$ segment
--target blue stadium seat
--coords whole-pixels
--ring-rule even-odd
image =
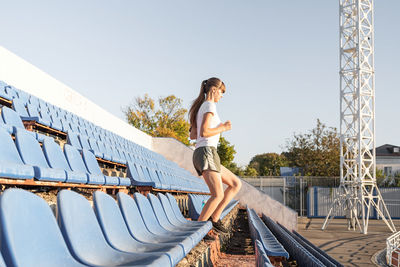
[[[327,266],[332,266],[330,267],[338,266],[342,266],[340,267],[344,266],[331,257],[325,252],[314,245],[298,233],[294,231],[294,232],[289,231],[288,229],[278,223],[278,225],[300,244],[306,249],[314,256]]]
[[[82,147],[79,141],[77,134],[71,131],[68,131],[67,134],[67,144],[68,144],[78,149],[78,150],[82,150]]]
[[[112,155],[108,153],[108,152],[103,142],[99,140],[97,140],[97,144],[99,149],[103,154],[103,159],[107,160],[112,161]]]
[[[157,244],[139,242],[131,236],[125,222],[117,203],[112,197],[100,191],[98,191],[93,194],[94,209],[103,232],[106,239],[111,246],[121,251],[142,253],[151,252],[159,252],[167,254],[171,261],[171,265],[174,266],[184,257],[184,252],[181,246],[177,244],[171,245],[165,245],[161,243]]]
[[[294,239],[289,235],[273,221],[267,216],[263,213],[263,220],[267,226],[271,231],[274,235],[290,254],[293,259],[295,259],[300,266],[325,266],[322,262],[315,257],[306,249]]]
[[[183,231],[179,231],[179,229],[173,228],[168,227],[168,229],[164,228],[164,226],[167,227],[164,223],[164,221],[158,219],[158,214],[155,213],[148,199],[144,196],[138,193],[134,193],[134,197],[138,207],[141,215],[149,231],[157,235],[172,235],[180,237],[190,237],[193,241],[193,245],[196,245],[202,238],[198,233],[194,232]]]
[[[252,236],[253,240],[259,240],[262,244],[267,255],[270,256],[281,256],[287,259],[289,258],[289,254],[277,239],[274,235],[258,216],[254,210],[247,208],[248,218],[250,231]]]
[[[14,87],[10,85],[6,85],[8,86],[5,86],[5,90],[8,95],[12,97],[12,99],[17,98],[18,96],[18,95]]]
[[[86,173],[88,177],[88,184],[104,184],[105,180],[103,176],[103,178],[96,175],[93,175],[89,173],[83,160],[81,155],[77,149],[71,145],[65,144],[64,147],[64,153],[67,160],[72,170],[77,172]]]
[[[30,165],[34,167],[35,174],[35,178],[39,180],[53,181],[57,181],[64,182],[66,179],[66,173],[63,169],[58,169],[50,168],[48,164],[41,148],[37,140],[31,135],[25,131],[17,131],[16,136],[16,146],[19,152],[24,163]]]
[[[0,206],[1,244],[1,251],[7,266],[42,266],[46,267],[55,266],[84,266],[75,260],[70,253],[67,247],[52,211],[46,201],[32,193],[19,189],[7,189],[1,196]],[[0,266],[5,266],[5,264],[0,261]]]
[[[16,128],[25,129],[25,128],[21,119],[19,115],[13,110],[3,105],[1,113],[3,120],[5,124],[13,127],[13,131],[14,133],[16,132]]]
[[[78,137],[80,144],[82,148],[92,152],[94,152],[90,146],[88,140],[89,139],[81,135],[76,136]]]
[[[128,162],[127,165],[127,177],[131,178],[132,182],[133,185],[140,186],[150,186],[154,187],[156,186],[154,182],[152,181],[147,180],[145,176],[144,175],[140,175],[137,169],[137,168],[136,164],[132,162]]]
[[[24,119],[29,117],[29,115],[25,106],[25,105],[22,100],[18,99],[14,99],[12,105],[13,110],[16,111],[21,118],[21,119],[25,120]]]
[[[82,152],[82,157],[87,168],[92,177],[96,177],[96,179],[100,184],[113,185],[119,185],[119,179],[118,177],[106,176],[103,174],[94,155],[94,154],[87,150],[83,149]]]
[[[70,167],[60,146],[54,142],[52,138],[46,138],[43,143],[43,148],[44,154],[51,168],[55,168],[65,170],[67,174],[67,178],[66,182],[73,183],[81,183],[86,184],[88,181],[88,177],[86,173],[77,171],[72,171]]]
[[[199,231],[204,235],[208,233],[212,228],[212,226],[211,222],[207,221],[208,222],[198,221],[193,221],[191,224],[188,220],[184,223],[179,221],[176,217],[173,211],[170,203],[167,197],[160,193],[157,195],[160,203],[162,207],[169,222],[176,227],[179,227],[183,229],[196,229],[194,230]]]
[[[30,179],[34,177],[34,170],[32,166],[26,165],[22,161],[19,153],[16,148],[15,144],[10,134],[3,129],[0,128],[0,145],[1,149],[0,156],[0,177],[19,179]]]
[[[51,127],[51,121],[44,118],[43,119],[39,112],[38,107],[32,104],[27,104],[27,110],[29,114],[30,117],[26,119],[37,121],[35,122],[37,122],[41,124],[46,126]]]
[[[273,267],[273,266],[268,257],[261,242],[258,240],[256,240],[255,243],[256,264],[256,267]]]
[[[210,196],[209,195],[205,195],[189,194],[188,197],[188,209],[189,217],[194,220],[197,220],[200,215],[204,205],[208,200]],[[231,200],[228,204],[224,209],[224,210],[221,214],[220,219],[222,220],[238,203],[239,202],[235,200]]]
[[[174,200],[176,199],[171,196],[174,201],[172,205],[168,197],[163,194],[160,193],[157,195],[160,200],[164,210],[170,222],[176,226],[182,226],[182,225],[186,226],[197,227],[195,228],[205,227],[209,230],[211,230],[212,226],[210,222],[200,221],[190,221],[184,218],[180,211],[176,201]],[[176,213],[177,211],[179,214],[178,216]]]
[[[182,214],[179,208],[178,204],[176,200],[171,194],[167,193],[166,195],[168,198],[174,213],[178,220],[184,223],[186,223],[188,221]]]
[[[159,243],[175,245],[177,244],[183,248],[185,255],[194,247],[192,239],[189,237],[179,237],[172,235],[157,235],[149,231],[145,224],[135,201],[131,197],[121,192],[117,194],[118,202],[120,208],[129,231],[132,237],[141,242],[146,243]],[[157,221],[152,222],[157,224]],[[153,219],[155,220],[155,216]]]
[[[108,244],[103,234],[90,203],[82,196],[75,192],[68,190],[63,190],[57,195],[58,203],[58,219],[61,231],[69,249],[73,255],[83,263],[89,265],[112,266],[130,265],[157,266],[171,266],[169,256],[152,253],[139,253],[125,252],[115,249]]]
[[[8,94],[5,89],[5,88],[7,85],[5,82],[1,81],[0,82],[0,97],[1,97],[8,100],[12,100],[12,96],[8,95]]]
[[[90,151],[93,151],[96,157],[103,158],[103,153],[98,146],[97,141],[94,139],[93,138],[89,138],[88,141],[90,148],[91,148]]]
[[[167,217],[160,201],[156,196],[150,193],[148,195],[148,199],[152,207],[158,221],[161,226],[165,229],[171,231],[183,232],[189,234],[193,234],[199,238],[198,241],[199,241],[208,233],[210,229],[207,228],[207,226],[198,228],[196,227],[194,228],[190,226],[179,226],[179,227],[173,224],[169,221]]]
[[[14,127],[10,125],[5,124],[3,120],[2,116],[0,116],[0,128],[4,130],[10,134],[10,135],[14,133]]]

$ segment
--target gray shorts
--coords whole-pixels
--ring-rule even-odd
[[[206,170],[211,170],[219,173],[221,172],[221,168],[220,159],[216,148],[212,146],[207,146],[203,147],[197,147],[193,154],[193,163],[196,170],[199,176],[201,176],[203,171]]]

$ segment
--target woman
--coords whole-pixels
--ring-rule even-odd
[[[211,78],[202,82],[199,95],[192,105],[189,112],[191,128],[190,129],[190,139],[196,139],[196,148],[193,155],[193,164],[199,176],[202,175],[210,191],[211,196],[204,206],[202,211],[198,219],[200,221],[205,221],[211,219],[213,225],[218,231],[227,232],[227,230],[220,221],[220,215],[224,209],[241,187],[241,181],[231,172],[225,168],[221,168],[220,159],[217,153],[217,147],[221,132],[231,130],[231,122],[228,120],[222,124],[216,110],[216,104],[222,97],[225,92],[225,85],[219,78]],[[224,193],[222,183],[228,185]]]

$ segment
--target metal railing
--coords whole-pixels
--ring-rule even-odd
[[[400,246],[399,248],[400,242],[400,231],[396,233],[387,238],[386,243],[387,247],[386,248],[386,260],[388,265],[391,266],[395,266],[399,267],[400,265]]]
[[[340,183],[340,177],[315,177],[293,176],[288,177],[284,176],[261,176],[259,177],[240,177],[245,181],[267,194],[274,199],[297,212],[299,216],[307,216],[307,196],[308,188],[312,186],[331,187],[338,187]]]

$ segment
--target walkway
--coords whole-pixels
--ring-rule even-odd
[[[346,221],[345,219],[336,219],[332,220],[325,231],[320,230],[325,219],[318,219],[298,218],[298,232],[314,244],[325,251],[330,255],[346,266],[357,266],[368,267],[374,265],[371,259],[374,254],[386,247],[386,238],[392,234],[386,224],[381,220],[370,220],[367,235],[361,234],[359,230],[353,231],[348,231]],[[394,221],[397,230],[400,230],[400,223],[399,219]]]

